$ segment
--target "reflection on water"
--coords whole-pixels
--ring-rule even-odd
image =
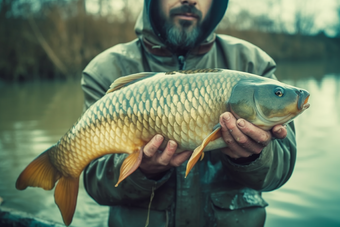
[[[288,226],[292,227],[299,226],[317,227],[320,226],[340,226],[340,173],[337,167],[339,167],[340,154],[339,150],[340,142],[340,74],[327,74],[317,80],[311,78],[290,80],[283,80],[283,81],[309,90],[311,94],[309,101],[311,107],[295,120],[297,131],[298,152],[296,166],[293,174],[290,180],[280,189],[263,195],[269,204],[266,226],[276,226],[280,227]]]
[[[17,177],[27,164],[43,151],[59,140],[62,135],[71,127],[81,114],[83,101],[83,96],[80,88],[79,81],[74,82],[56,82],[52,83],[48,82],[22,84],[16,85],[8,85],[0,87],[0,107],[1,105],[0,117],[0,195],[4,200],[3,206],[20,210],[25,211],[46,219],[62,223],[62,219],[59,211],[54,202],[53,191],[45,191],[39,188],[28,188],[22,192],[15,189],[15,182]],[[81,180],[78,198],[78,202],[72,226],[105,226],[107,222],[107,218],[108,208],[100,206],[91,199],[87,194]]]
[[[276,75],[285,82],[309,90],[311,94],[310,101],[311,107],[295,121],[297,130],[298,152],[296,167],[292,177],[283,187],[275,191],[263,194],[269,204],[267,211],[266,227],[307,226],[340,226],[340,173],[336,168],[340,159],[340,154],[338,150],[340,143],[340,74],[335,74],[329,71],[329,67],[321,66],[314,64],[282,64]],[[81,114],[83,99],[81,90],[78,82],[42,82],[0,86],[0,197],[4,198],[3,206],[28,212],[46,219],[63,223],[58,209],[54,202],[53,191],[45,191],[39,188],[28,188],[24,191],[17,191],[14,186],[17,176],[30,161],[58,140],[77,119]],[[73,221],[71,226],[106,226],[108,209],[109,208],[97,205],[86,193],[81,181],[77,207]]]

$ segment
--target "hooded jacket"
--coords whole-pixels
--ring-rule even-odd
[[[296,157],[296,144],[294,127],[292,123],[287,126],[287,138],[280,140],[272,140],[269,145],[265,147],[257,159],[249,163],[240,165],[230,159],[219,150],[207,152],[203,160],[197,163],[191,171],[187,178],[184,178],[186,162],[179,167],[170,169],[162,178],[156,181],[148,178],[138,169],[126,179],[118,187],[114,186],[118,179],[121,164],[128,155],[118,154],[107,155],[91,162],[84,172],[84,185],[89,195],[99,204],[110,206],[109,226],[144,226],[147,221],[150,226],[184,226],[188,227],[211,226],[239,226],[240,222],[246,226],[259,226],[263,225],[265,218],[264,208],[267,204],[261,196],[261,192],[273,190],[282,186],[290,177],[293,171]],[[158,32],[157,28],[153,23],[154,0],[145,0],[143,10],[137,21],[135,29],[138,38],[128,43],[116,45],[95,57],[84,70],[81,82],[85,97],[85,109],[103,96],[113,81],[122,76],[145,71],[160,72],[184,69],[221,68],[243,71],[275,79],[274,73],[276,66],[274,62],[267,54],[257,47],[245,41],[225,35],[217,35],[213,32],[225,13],[228,1],[224,0],[214,0],[210,10],[210,15],[204,23],[199,44],[184,56],[178,56],[166,47],[165,40]]]

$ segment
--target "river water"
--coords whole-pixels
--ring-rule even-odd
[[[340,173],[337,169],[340,164],[340,70],[321,63],[289,64],[283,64],[278,69],[276,75],[284,82],[309,90],[311,96],[309,100],[311,107],[295,121],[297,132],[298,152],[295,170],[291,178],[284,186],[277,190],[264,193],[264,199],[268,201],[266,227],[306,226],[311,227],[324,226],[331,227],[340,226]],[[45,191],[39,188],[28,188],[23,191],[16,191],[15,186],[16,178],[27,164],[44,150],[56,142],[78,118],[82,111],[83,97],[78,80],[69,82],[35,82],[19,84],[0,84],[0,195],[4,200],[2,206],[30,213],[44,219],[63,223],[58,209],[54,202],[53,191]],[[97,204],[87,195],[80,180],[80,188],[75,215],[71,226],[106,226],[108,208]]]

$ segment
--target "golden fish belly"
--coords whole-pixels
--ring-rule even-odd
[[[176,140],[179,150],[194,150],[212,130],[219,121],[220,114],[226,111],[226,102],[231,94],[231,89],[238,79],[234,77],[225,77],[217,75],[212,77],[207,74],[202,75],[157,77],[138,84],[133,84],[108,94],[89,108],[78,122],[58,143],[58,148],[50,156],[64,175],[79,176],[81,172],[90,161],[105,154],[112,153],[131,153],[145,145],[155,134],[161,134],[167,139]]]

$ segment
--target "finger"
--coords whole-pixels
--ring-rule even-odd
[[[175,141],[169,140],[167,146],[163,152],[161,154],[158,159],[158,163],[165,166],[169,164],[170,162],[170,161],[175,153],[177,148],[177,143]]]
[[[171,158],[170,165],[176,167],[177,167],[181,165],[187,160],[189,159],[193,152],[194,151],[184,151],[184,152],[177,154],[176,153],[172,159]]]
[[[220,116],[220,120],[222,135],[223,140],[229,145],[229,144],[233,142],[234,139],[231,133],[234,128],[235,130],[235,124],[233,128],[233,126],[232,122],[236,120],[233,115],[227,112],[225,113],[224,113]]]
[[[143,149],[144,155],[149,158],[153,157],[162,143],[164,139],[164,137],[158,134],[152,138],[150,142],[147,143]]]
[[[225,142],[227,143],[228,147],[228,153],[225,154],[227,154],[231,157],[235,158],[244,157],[248,157],[254,153],[256,153],[260,152],[263,148],[259,145],[255,143],[248,138],[239,130],[237,126],[235,117],[230,113],[225,113],[220,116],[220,121],[222,128],[222,136]]]
[[[255,153],[258,153],[258,149],[263,149],[263,147],[267,146],[271,140],[271,136],[270,132],[264,130],[258,127],[243,119],[238,119],[237,123],[238,127],[242,132],[243,134],[252,139],[252,142],[251,140],[247,141],[250,143],[246,145],[248,148],[249,144],[254,147],[257,152]],[[256,145],[257,143],[257,147]]]
[[[284,126],[280,125],[277,125],[273,127],[272,132],[274,137],[280,139],[284,139],[287,135],[287,130]]]

